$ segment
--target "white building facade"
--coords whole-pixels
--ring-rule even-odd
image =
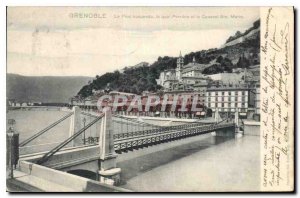
[[[249,105],[249,92],[250,90],[247,84],[243,84],[241,85],[224,85],[208,87],[206,91],[205,104],[208,108],[210,108],[214,113],[218,107],[218,112],[236,112],[237,110],[241,113],[247,113]]]
[[[202,72],[206,67],[210,66],[210,64],[200,64],[196,62],[195,58],[194,56],[193,61],[185,65],[184,64],[184,59],[180,52],[180,54],[177,60],[177,65],[176,69],[169,69],[164,71],[160,73],[159,79],[156,79],[158,85],[160,85],[165,88],[164,89],[165,91],[180,90],[185,89],[183,90],[188,90],[192,91],[195,84],[202,83],[202,84],[206,82],[210,78],[203,75]]]

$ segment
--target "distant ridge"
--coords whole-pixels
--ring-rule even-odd
[[[68,102],[69,98],[77,94],[78,90],[92,79],[92,77],[78,76],[24,76],[16,74],[12,74],[8,73],[6,77],[7,87],[7,99],[14,99],[19,102],[34,102],[57,103],[63,103]]]

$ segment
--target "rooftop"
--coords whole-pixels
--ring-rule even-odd
[[[252,88],[250,85],[246,84],[220,84],[218,85],[210,85],[208,86],[207,91],[222,90],[248,90]]]

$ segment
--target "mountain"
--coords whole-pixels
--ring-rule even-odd
[[[211,49],[188,53],[184,57],[184,63],[185,65],[191,62],[195,57],[196,62],[202,64],[211,64],[211,66],[204,69],[202,73],[205,74],[213,74],[227,72],[232,72],[232,68],[247,68],[251,66],[260,64],[260,20],[253,22],[253,26],[248,29],[242,34],[239,30],[232,36],[228,38],[220,48]],[[93,90],[98,90],[105,89],[109,83],[111,89],[119,91],[140,94],[144,91],[156,91],[162,88],[157,84],[155,79],[158,79],[161,72],[167,69],[172,69],[176,68],[177,57],[173,57],[163,56],[165,57],[160,57],[153,63],[148,66],[134,67],[127,67],[122,70],[104,74],[102,76],[98,76],[89,84],[82,87],[79,91],[77,95],[83,98],[93,95]]]
[[[39,77],[31,76],[25,76],[14,74],[7,74],[6,78],[7,86],[7,99],[14,99],[19,102],[34,102],[57,103],[63,103],[68,102],[69,98],[77,94],[78,90],[84,85],[88,83],[93,78],[89,77],[77,76],[73,77],[65,76],[62,77],[58,76],[37,76]]]

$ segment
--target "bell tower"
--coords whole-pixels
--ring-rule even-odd
[[[181,50],[180,53],[180,54],[177,60],[177,61],[176,76],[177,80],[182,81],[182,70],[184,62],[184,60],[181,54]]]

